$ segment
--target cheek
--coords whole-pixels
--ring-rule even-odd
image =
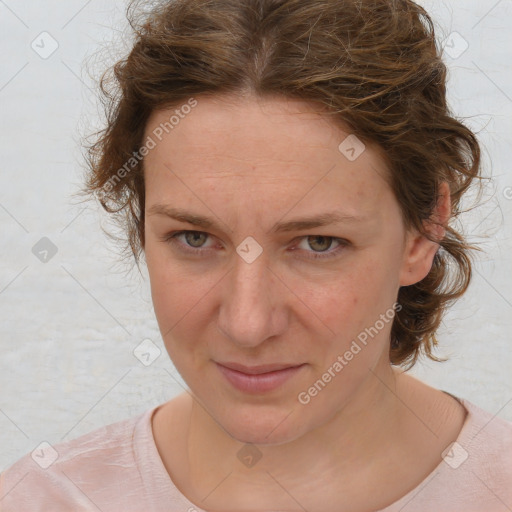
[[[146,259],[151,286],[151,296],[156,317],[165,342],[179,324],[186,321],[187,315],[200,300],[200,296],[204,293],[201,279],[195,279],[183,272],[178,265],[171,263],[168,253],[168,248],[160,247],[158,242],[148,240],[146,251]]]
[[[349,399],[361,384],[369,375],[369,368],[374,368],[387,351],[390,330],[392,325],[392,307],[396,299],[396,281],[392,274],[392,269],[384,264],[380,258],[368,258],[367,262],[352,266],[350,272],[340,272],[336,280],[324,288],[325,293],[312,298],[317,301],[315,307],[324,312],[322,318],[332,331],[324,340],[324,344],[317,343],[311,347],[314,377],[310,379],[309,386],[301,390],[306,393],[313,392],[318,410],[330,410]],[[326,391],[318,392],[314,384],[320,380],[326,384]],[[389,315],[383,322],[381,315]]]
[[[169,356],[174,365],[182,375],[188,375],[186,369],[191,365],[190,361],[197,349],[197,341],[200,337],[197,331],[198,323],[193,321],[197,317],[197,313],[201,306],[201,302],[196,295],[196,285],[191,285],[190,281],[169,269],[162,266],[151,275],[151,291],[154,311],[164,345]]]
[[[212,306],[219,288],[223,284],[221,272],[213,272],[198,268],[193,273],[175,260],[171,260],[168,248],[150,247],[146,258],[151,284],[151,293],[153,306],[163,341],[169,355],[177,367],[185,367],[190,364],[189,358],[199,358],[209,348],[204,344],[206,324],[213,318]]]
[[[151,276],[151,291],[154,309],[165,342],[167,337],[180,330],[181,326],[188,325],[190,329],[191,320],[197,317],[198,312],[201,310],[202,300],[208,295],[209,287],[206,279],[199,279],[195,281],[180,273],[170,268],[161,268]]]
[[[356,265],[351,265],[349,269],[342,269],[331,277],[331,279],[320,287],[316,285],[306,290],[304,295],[313,311],[318,312],[324,323],[332,331],[343,338],[356,336],[358,332],[371,325],[393,304],[396,298],[397,285],[392,268],[380,258],[374,257],[363,261],[363,257]]]

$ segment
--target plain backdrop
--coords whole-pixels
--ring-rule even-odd
[[[135,415],[182,392],[183,384],[164,350],[152,307],[147,274],[139,275],[136,268],[129,274],[100,227],[108,227],[106,216],[93,204],[79,204],[73,196],[80,186],[84,166],[79,138],[99,125],[94,77],[117,56],[111,41],[119,46],[125,26],[125,1],[75,0],[38,2],[0,1],[0,104],[1,114],[0,235],[0,471],[45,440],[53,444],[78,436],[106,424]],[[421,2],[433,16],[450,71],[449,96],[453,111],[478,133],[484,149],[484,174],[492,178],[487,182],[482,205],[460,217],[471,240],[485,251],[476,255],[474,280],[465,297],[453,307],[441,326],[438,355],[450,357],[446,363],[420,362],[411,372],[432,385],[467,399],[500,417],[512,420],[512,343],[510,337],[512,310],[511,272],[512,154],[512,2],[508,0],[467,0],[455,2],[428,0]],[[137,347],[146,339],[162,352],[148,367],[136,357]],[[47,261],[42,261],[40,252],[46,250]]]

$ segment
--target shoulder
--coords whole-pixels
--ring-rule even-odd
[[[443,460],[433,472],[418,486],[397,502],[385,509],[385,512],[393,512],[404,509],[408,512],[423,512],[427,510],[435,510],[439,512],[479,512],[483,511],[506,512],[512,510],[512,423],[502,419],[466,400],[455,397],[467,410],[465,422],[455,442],[450,443],[442,453]]]
[[[494,511],[508,511],[512,505],[512,423],[505,420],[479,407],[467,400],[460,400],[468,412],[467,420],[457,440],[447,448],[443,454],[444,458],[439,474],[444,483],[443,492],[449,494],[454,504],[466,512],[485,510]]]
[[[464,459],[463,463],[468,463],[468,467],[477,475],[481,476],[485,480],[492,479],[492,485],[501,483],[509,498],[509,504],[512,505],[512,423],[501,418],[485,410],[466,400],[460,400],[468,412],[468,417],[457,443],[460,447],[456,446],[462,453]]]
[[[123,487],[128,491],[139,485],[140,476],[137,470],[135,434],[138,426],[140,431],[139,437],[143,436],[153,409],[135,417],[102,427],[76,439],[53,445],[42,443],[31,453],[27,454],[0,475],[0,511],[5,512],[17,510],[31,511],[48,510],[90,510],[99,489],[114,488],[118,490]]]

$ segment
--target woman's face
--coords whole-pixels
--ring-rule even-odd
[[[146,208],[145,213],[145,254],[149,272],[155,312],[167,351],[191,391],[223,429],[239,441],[268,444],[290,441],[326,423],[381,372],[389,371],[389,337],[398,287],[418,281],[429,268],[417,269],[418,249],[411,235],[405,233],[397,201],[383,177],[387,169],[374,147],[365,147],[302,102],[296,100],[216,98],[197,97],[195,107],[154,112],[148,123],[146,133],[154,142],[145,159]]]

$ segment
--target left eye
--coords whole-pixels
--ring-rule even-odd
[[[309,247],[315,252],[323,252],[327,251],[335,240],[334,238],[326,236],[309,236],[305,238],[304,237],[303,242],[306,242]]]
[[[313,235],[303,237],[300,243],[296,246],[310,254],[306,257],[315,259],[331,257],[337,255],[344,246],[348,245],[348,242],[338,238],[327,236]],[[334,249],[330,250],[334,242],[338,245]]]

